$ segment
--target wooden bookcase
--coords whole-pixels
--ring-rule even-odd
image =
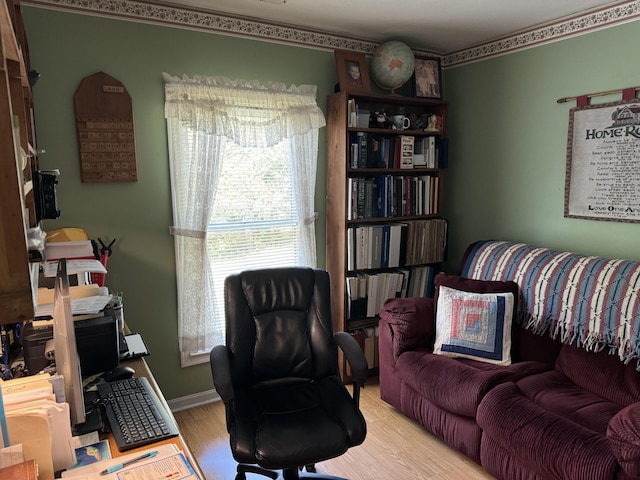
[[[446,132],[448,103],[441,100],[412,97],[353,94],[342,91],[328,96],[327,113],[327,190],[326,207],[327,215],[326,265],[331,281],[331,307],[335,331],[346,331],[354,333],[364,328],[377,326],[378,315],[370,310],[364,315],[356,315],[347,292],[347,277],[362,276],[401,271],[413,271],[428,264],[435,267],[444,260],[446,244],[446,222],[444,218],[444,181],[448,150]],[[438,243],[426,238],[426,243],[437,243],[437,255],[420,256],[413,233],[403,236],[399,267],[390,267],[384,259],[379,265],[376,257],[371,264],[356,260],[358,248],[368,250],[362,243],[363,239],[355,234],[359,227],[379,227],[400,222],[404,229],[413,232],[425,225],[436,225],[445,228]],[[426,145],[429,136],[437,147],[437,153],[430,165],[402,168],[396,155],[403,136]],[[412,122],[408,129],[371,128],[367,125],[358,125],[351,114],[357,108],[358,114],[368,110],[373,117],[375,112],[383,110],[389,116],[400,114],[410,117]],[[429,190],[430,203],[426,205],[425,194],[414,197],[418,182],[424,182],[419,191]],[[437,118],[436,127],[427,131],[423,127],[428,117]],[[341,358],[343,380],[350,382],[348,369]],[[389,151],[389,155],[374,153],[380,151],[384,138],[386,145],[381,151]],[[377,374],[377,366],[370,363],[371,374]],[[361,180],[377,186],[363,188]],[[382,243],[383,251],[389,251],[386,238]],[[363,146],[368,153],[360,158]],[[370,232],[383,229],[361,228]],[[381,190],[387,196],[380,202]],[[398,196],[406,196],[404,205]],[[412,204],[412,208],[405,207],[408,201]],[[424,249],[425,243],[421,241],[420,247]]]
[[[27,229],[37,225],[32,178],[32,171],[37,168],[33,138],[32,99],[25,60],[26,46],[18,0],[0,0],[0,78],[2,91],[0,95],[0,204],[2,211],[0,218],[0,324],[16,323],[34,319],[33,279],[37,278],[38,264],[30,264],[27,241]]]

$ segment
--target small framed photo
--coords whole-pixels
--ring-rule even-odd
[[[364,53],[342,50],[335,50],[335,57],[338,74],[340,90],[345,90],[354,93],[370,93],[370,85],[368,69]]]
[[[440,58],[425,58],[415,57],[415,95],[418,97],[435,98],[439,99],[442,98],[441,67]]]

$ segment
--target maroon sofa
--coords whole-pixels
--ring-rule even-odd
[[[485,293],[512,292],[516,302],[511,330],[511,363],[505,366],[469,358],[454,358],[434,353],[438,299],[422,298],[389,299],[380,311],[379,346],[380,391],[382,399],[482,466],[497,479],[560,479],[565,480],[640,479],[640,374],[637,370],[640,340],[640,262],[609,260],[538,248],[522,244],[486,241],[473,244],[467,249],[459,276],[439,274],[436,278],[436,293],[446,287],[465,292]]]

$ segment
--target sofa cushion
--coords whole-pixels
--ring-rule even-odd
[[[446,356],[467,358],[502,365],[511,365],[511,329],[513,314],[514,296],[511,292],[479,294],[461,291],[444,286],[440,286],[436,310],[436,338],[434,348],[434,353]]]
[[[611,355],[604,351],[598,353],[590,352],[572,345],[564,345],[556,362],[556,368],[569,378],[572,382],[582,388],[620,405],[625,406],[640,401],[640,373],[635,370],[635,364],[624,365],[617,356]]]
[[[503,466],[496,462],[497,458],[517,458],[528,474],[519,478],[569,479],[576,480],[600,480],[618,478],[620,467],[612,452],[609,442],[604,435],[576,423],[562,414],[550,411],[527,398],[519,386],[511,381],[497,386],[487,393],[479,405],[477,417],[478,425],[484,430],[481,448],[481,460],[491,473],[499,478],[516,478],[504,476]]]
[[[475,417],[478,405],[487,391],[497,384],[507,381],[518,380],[524,376],[548,370],[550,365],[540,362],[523,362],[507,366],[503,366],[461,358],[452,358],[431,354],[423,350],[404,352],[398,359],[396,366],[397,375],[414,390],[418,392],[431,402],[444,410],[466,417]]]
[[[388,299],[383,305],[379,317],[391,325],[393,332],[393,352],[396,359],[405,351],[424,347],[432,348],[435,335],[435,311],[433,298],[415,297]]]
[[[609,421],[623,408],[618,404],[582,388],[574,383],[557,369],[520,379],[516,383],[523,396],[546,411],[551,412],[580,426],[591,430],[599,434],[605,435]]]
[[[623,409],[611,420],[607,429],[607,437],[611,443],[613,452],[626,473],[628,475],[633,478],[640,478],[640,403],[635,403]]]

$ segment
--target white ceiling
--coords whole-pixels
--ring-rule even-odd
[[[256,0],[140,0],[145,3],[186,8],[207,12],[233,15],[244,18],[297,27],[381,43],[388,40],[397,40],[405,42],[413,48],[444,54],[448,54],[514,34],[532,27],[554,22],[579,13],[591,12],[599,7],[627,3],[629,1],[593,0]]]

